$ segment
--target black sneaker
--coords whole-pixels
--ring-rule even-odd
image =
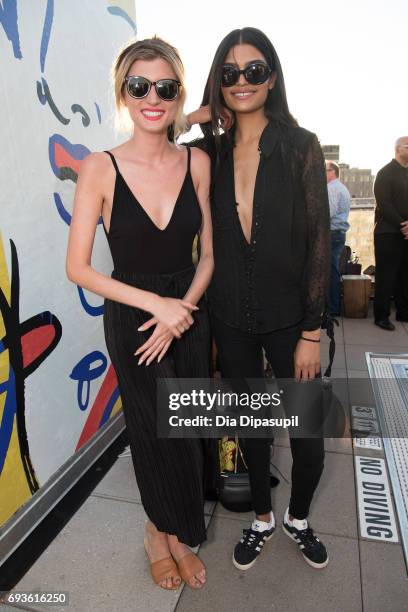
[[[253,566],[262,550],[265,542],[271,539],[275,531],[275,526],[268,530],[268,529],[261,531],[256,528],[260,522],[255,520],[252,524],[251,529],[243,529],[243,536],[235,547],[232,559],[234,565],[237,569],[246,570]]]
[[[288,511],[286,511],[284,520],[282,526],[284,532],[298,544],[300,550],[308,564],[313,567],[319,569],[326,567],[329,561],[328,554],[324,545],[317,537],[314,533],[312,528],[305,522],[306,527],[303,529],[298,529],[288,524]]]

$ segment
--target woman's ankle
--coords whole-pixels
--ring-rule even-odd
[[[147,521],[145,527],[146,534],[150,537],[158,537],[163,536],[161,537],[166,537],[167,534],[160,532],[156,527],[153,522],[149,521]]]
[[[175,535],[168,535],[168,539],[169,543],[176,546],[179,545],[184,545],[177,539],[179,538]]]
[[[183,543],[178,540],[177,536],[173,535],[168,535],[168,541],[169,547],[181,553],[185,550],[190,552],[190,548],[187,545]]]

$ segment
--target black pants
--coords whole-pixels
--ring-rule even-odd
[[[253,334],[230,327],[212,315],[211,319],[213,332],[218,351],[219,362],[222,374],[226,378],[260,378],[264,375],[262,347],[275,375],[280,378],[292,378],[294,374],[294,353],[301,329],[298,325],[293,327],[263,334]],[[307,439],[301,438],[291,438],[290,442],[293,462],[292,469],[292,486],[289,513],[296,518],[302,519],[308,516],[311,501],[323,470],[324,462],[324,440],[320,438]],[[271,511],[270,479],[270,439],[245,438],[245,458],[247,462],[254,510],[257,515],[265,514]]]
[[[403,234],[374,234],[375,256],[376,272],[375,277],[374,320],[380,320],[387,319],[390,315],[391,297],[394,295],[397,314],[397,316],[404,318],[408,318],[408,240],[404,240]]]

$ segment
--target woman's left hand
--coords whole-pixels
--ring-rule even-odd
[[[320,360],[320,343],[307,341],[308,340],[299,339],[295,351],[294,355],[295,377],[297,381],[302,380],[314,379],[321,369]]]
[[[174,337],[171,331],[163,324],[157,321],[157,320],[154,316],[137,329],[140,331],[145,331],[154,325],[156,325],[155,329],[147,341],[141,346],[137,350],[134,354],[140,356],[138,364],[139,365],[146,361],[146,367],[156,358],[159,363],[167,351]]]
[[[207,106],[202,106],[188,114],[187,117],[188,123],[191,125],[205,123],[207,123],[211,121],[210,105],[205,105]],[[234,123],[234,114],[226,107],[222,106],[220,119],[222,130],[227,131],[231,128]]]

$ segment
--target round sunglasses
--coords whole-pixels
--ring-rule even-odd
[[[158,96],[158,97],[165,101],[171,101],[177,98],[181,86],[180,82],[174,79],[161,79],[155,82],[141,76],[127,76],[124,80],[126,84],[127,91],[132,98],[141,99],[148,95],[153,85]]]
[[[254,85],[259,85],[264,83],[269,77],[272,71],[267,64],[261,61],[250,62],[242,71],[235,64],[226,64],[222,66],[221,83],[223,87],[230,87],[236,84],[239,80],[241,74],[243,74],[247,83]]]

